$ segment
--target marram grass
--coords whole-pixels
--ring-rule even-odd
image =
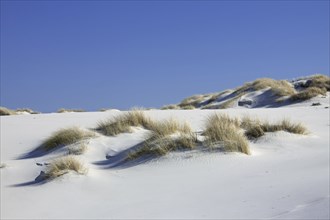
[[[62,129],[54,133],[41,144],[42,148],[47,151],[54,149],[54,148],[69,145],[85,139],[91,138],[95,136],[95,133],[90,131],[86,131],[81,129],[77,127],[72,127],[70,128]]]
[[[63,175],[71,171],[73,171],[79,174],[86,174],[88,170],[76,157],[72,156],[67,156],[60,158],[56,159],[52,162],[51,162],[44,175],[45,179],[53,179]]]

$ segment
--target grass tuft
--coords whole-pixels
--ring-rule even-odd
[[[151,125],[147,128],[150,130],[156,135],[164,136],[172,134],[176,132],[181,132],[187,134],[192,133],[192,130],[189,124],[186,122],[182,124],[180,123],[176,120],[172,118],[170,119],[159,122],[154,122],[149,124]]]
[[[62,129],[54,133],[47,139],[41,145],[44,150],[48,151],[53,149],[57,147],[63,146],[75,143],[82,140],[94,137],[95,135],[93,132],[89,131],[85,131],[77,127],[71,127],[73,128]]]
[[[181,108],[177,105],[173,104],[169,105],[166,105],[161,108],[161,110],[176,110]]]
[[[326,88],[313,87],[309,87],[304,90],[300,91],[299,93],[293,94],[290,98],[291,100],[296,101],[303,101],[308,100],[319,95],[326,95],[327,90],[326,89]]]
[[[152,133],[145,141],[143,145],[140,149],[130,152],[127,157],[128,160],[132,160],[146,156],[151,156],[156,157],[163,156],[173,151],[182,150],[190,150],[195,148],[197,144],[197,139],[192,133],[190,134],[180,132],[175,135],[167,135],[165,136],[161,134]]]
[[[67,156],[60,158],[53,161],[45,172],[44,177],[46,179],[53,179],[60,176],[65,174],[69,172],[69,171],[73,171],[79,174],[86,174],[88,170],[84,167],[82,163],[73,156]]]
[[[191,110],[195,109],[195,106],[191,105],[186,105],[181,108],[184,110]]]
[[[205,96],[201,95],[196,95],[186,98],[180,102],[179,107],[184,108],[186,106],[192,106],[196,107],[204,100]]]
[[[269,122],[266,122],[261,125],[264,132],[268,132],[285,131],[291,133],[297,134],[301,134],[303,135],[308,134],[308,132],[307,128],[300,123],[294,123],[287,119],[284,119],[279,122],[274,124],[270,124]]]
[[[13,110],[9,109],[5,107],[0,107],[0,116],[17,115],[15,114],[17,113]]]
[[[145,116],[143,112],[139,111],[131,111],[126,113],[125,113],[114,118],[106,121],[99,122],[97,127],[96,130],[107,136],[113,136],[122,133],[131,132],[131,127],[134,126],[140,126],[147,129],[152,126],[152,122],[149,118]]]
[[[244,153],[249,155],[250,153],[248,141],[242,132],[240,131],[239,122],[236,118],[231,118],[226,115],[220,115],[216,114],[209,117],[206,122],[206,128],[203,134],[206,136],[204,143],[212,149],[215,147],[219,146],[223,147],[225,151],[240,152]]]
[[[328,91],[330,91],[330,77],[325,75],[319,74],[312,76],[311,79],[306,82],[306,86],[311,87],[315,87]]]
[[[296,92],[292,85],[288,82],[284,80],[276,80],[269,78],[261,78],[251,82],[247,83],[241,87],[240,87],[233,93],[238,94],[254,90],[255,91],[263,89],[270,88],[274,95],[279,96],[279,97],[292,95]]]
[[[245,130],[245,134],[247,138],[251,140],[256,139],[262,136],[267,132],[271,132],[284,131],[291,133],[297,134],[301,134],[303,135],[308,134],[308,131],[306,127],[299,123],[294,123],[287,119],[284,119],[276,123],[270,123],[266,121],[263,122],[259,120],[255,119],[250,119],[252,118],[245,116],[241,121],[241,125],[239,126]]]
[[[85,110],[81,109],[69,109],[61,108],[57,110],[57,113],[61,113],[76,112],[87,112]]]
[[[18,113],[22,112],[26,112],[30,114],[40,114],[40,112],[37,112],[31,109],[27,108],[20,108],[16,109],[17,114]]]
[[[245,134],[247,137],[250,140],[258,138],[264,135],[265,133],[262,127],[262,124],[260,120],[256,119],[252,119],[252,118],[248,116],[244,116],[241,120],[241,122],[240,127],[244,129],[245,130]]]

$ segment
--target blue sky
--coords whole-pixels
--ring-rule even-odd
[[[318,73],[329,74],[329,1],[320,1],[311,1],[1,1],[1,106],[12,108],[28,107],[43,112],[55,111],[60,108],[82,108],[88,110],[96,110],[103,107],[127,109],[133,106],[156,107],[178,102],[185,97],[196,94],[214,92],[239,86],[245,82],[264,77],[279,79],[288,79]]]

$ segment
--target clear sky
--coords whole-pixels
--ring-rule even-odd
[[[55,111],[60,108],[82,108],[86,110],[97,110],[103,107],[127,109],[133,106],[156,107],[178,102],[185,97],[196,94],[215,92],[239,86],[245,82],[262,77],[269,77],[277,79],[288,79],[318,73],[329,74],[329,1],[178,1],[5,1],[1,0],[1,106],[12,108],[28,107],[43,112]]]

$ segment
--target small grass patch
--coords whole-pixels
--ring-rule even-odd
[[[13,110],[9,109],[5,107],[0,107],[0,116],[1,116],[16,115],[17,113]]]
[[[190,150],[195,148],[197,143],[197,138],[193,135],[180,132],[176,135],[168,135],[166,136],[154,133],[150,135],[150,137],[146,140],[141,148],[137,150],[130,152],[127,157],[127,160],[134,160],[145,156],[149,156],[156,157],[163,156],[173,151],[182,150]]]
[[[308,100],[319,95],[326,95],[327,90],[325,88],[313,87],[309,87],[297,93],[292,95],[290,98],[291,100],[296,101],[303,101]]]
[[[70,128],[62,129],[54,133],[47,139],[42,143],[41,148],[47,151],[54,149],[54,148],[69,145],[85,139],[91,138],[95,136],[95,133],[94,133],[90,131],[85,131],[77,127],[74,127]]]
[[[172,118],[171,119],[165,120],[163,121],[150,123],[148,129],[152,131],[154,135],[165,136],[170,135],[176,132],[180,132],[183,133],[188,134],[192,133],[192,130],[190,126],[187,122],[181,123],[180,123],[176,120]]]
[[[330,91],[330,77],[325,75],[319,74],[312,76],[310,80],[307,81],[305,86],[310,87],[315,87],[328,91]]]
[[[57,110],[57,113],[61,113],[76,112],[87,112],[85,110],[81,109],[69,109],[61,108]]]
[[[183,106],[182,109],[185,110],[191,110],[195,109],[195,106],[191,105],[185,105],[187,106]]]
[[[281,97],[284,96],[289,96],[295,94],[295,90],[291,84],[285,80],[276,80],[269,78],[261,78],[251,82],[247,83],[241,87],[237,88],[234,94],[240,94],[245,92],[261,90],[262,89],[270,88],[274,95]]]
[[[307,128],[300,123],[294,123],[287,119],[284,119],[280,121],[275,123],[271,123],[266,121],[261,121],[257,119],[250,119],[252,118],[245,116],[241,121],[241,125],[239,126],[245,130],[245,134],[247,138],[251,140],[256,139],[262,136],[267,132],[271,132],[284,131],[291,133],[297,134],[301,134],[303,135],[308,134],[308,132]]]
[[[57,159],[50,163],[49,167],[47,169],[44,174],[44,178],[47,179],[53,179],[63,175],[71,171],[73,171],[79,174],[86,174],[88,170],[87,169],[76,157],[72,156],[67,156]]]
[[[40,114],[40,112],[37,112],[31,109],[27,108],[20,108],[16,109],[16,111],[17,113],[24,112],[22,113],[26,112],[30,114]]]
[[[181,101],[181,103],[177,105],[183,109],[187,106],[192,106],[196,108],[199,107],[199,106],[206,98],[210,96],[209,94],[204,94],[206,95],[195,95],[187,98]]]
[[[236,152],[241,152],[249,155],[250,153],[248,142],[247,138],[244,135],[239,126],[239,121],[235,118],[231,118],[226,115],[220,115],[216,114],[207,118],[206,124],[206,128],[203,134],[206,138],[203,144],[212,149],[221,146],[225,151]]]
[[[177,105],[173,104],[169,105],[167,105],[162,107],[161,110],[176,110],[181,108]]]
[[[139,111],[132,111],[125,113],[118,116],[112,119],[105,121],[99,122],[97,127],[96,130],[107,136],[113,136],[122,133],[131,132],[131,127],[134,126],[139,126],[148,129],[152,126],[153,122],[149,118],[145,116],[143,112]]]
[[[265,133],[266,132],[272,132],[281,131],[285,131],[291,133],[304,135],[309,133],[308,132],[307,128],[300,123],[294,123],[287,119],[284,119],[279,122],[272,124],[268,122],[263,123],[261,126]]]

